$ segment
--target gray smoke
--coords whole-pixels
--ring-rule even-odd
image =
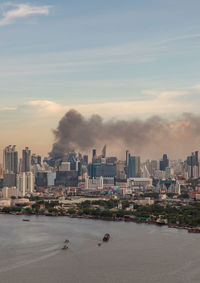
[[[122,154],[125,148],[133,149],[135,154],[140,154],[149,157],[157,157],[164,152],[166,152],[177,157],[185,156],[193,150],[198,149],[200,142],[200,116],[196,116],[188,113],[183,115],[179,118],[172,120],[165,119],[158,116],[154,116],[145,120],[136,119],[128,120],[113,120],[105,121],[98,115],[93,115],[88,119],[76,111],[70,109],[60,121],[56,130],[54,130],[55,140],[52,150],[49,155],[53,159],[61,159],[69,152],[75,150],[84,152],[90,150],[94,147],[98,147],[102,146],[106,143],[111,150]]]

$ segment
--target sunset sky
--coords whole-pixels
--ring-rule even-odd
[[[184,112],[199,114],[200,90],[200,0],[194,0],[111,0],[107,1],[77,0],[70,1],[66,0],[5,1],[0,0],[0,126],[1,132],[0,151],[8,144],[17,144],[19,149],[28,145],[34,153],[46,154],[51,148],[53,140],[52,130],[66,111],[73,108],[88,116],[94,113],[98,113],[106,119],[112,118],[129,119],[135,117],[144,119],[153,115],[158,114],[164,117],[171,117],[179,115]]]

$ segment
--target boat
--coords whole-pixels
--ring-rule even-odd
[[[63,245],[65,246],[61,249],[63,250],[67,250],[68,248],[68,246],[67,245]]]
[[[164,220],[159,219],[157,220],[156,221],[156,225],[163,226],[161,225],[166,225],[166,224]]]
[[[104,243],[105,242],[109,241],[110,237],[110,234],[108,233],[106,233],[103,238]]]
[[[31,220],[27,219],[23,219],[23,221],[29,222]]]
[[[190,233],[200,233],[200,228],[189,228],[188,231]]]

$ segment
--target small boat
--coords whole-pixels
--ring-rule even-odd
[[[29,222],[31,220],[27,219],[23,219],[23,221]]]
[[[110,237],[110,234],[108,233],[106,233],[103,238],[104,243],[105,242],[109,241]]]
[[[189,228],[188,231],[190,233],[200,233],[200,229],[198,228]]]
[[[61,249],[63,250],[67,250],[68,248],[68,246],[67,245],[63,245],[65,246]]]

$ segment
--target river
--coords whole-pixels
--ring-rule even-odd
[[[38,217],[34,216],[28,217],[30,222],[21,221],[25,216],[20,216],[0,215],[0,283],[71,283],[82,282],[86,283],[101,282],[113,282],[160,283],[171,282],[175,283],[194,282],[200,282],[200,251],[199,247],[200,239],[200,234],[190,234],[183,230],[170,229],[167,227],[158,227],[153,225],[119,222],[112,222],[61,217]],[[98,247],[98,243],[106,232],[111,234],[110,241]],[[64,251],[62,249],[65,239],[70,239],[69,249]]]

